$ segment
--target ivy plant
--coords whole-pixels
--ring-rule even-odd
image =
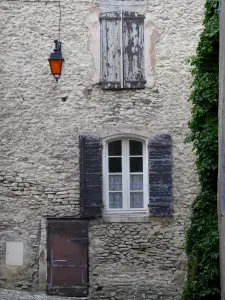
[[[205,7],[205,13],[203,23],[203,28],[195,56],[190,58],[190,62],[193,79],[189,100],[192,106],[191,113],[191,118],[189,122],[190,133],[186,141],[192,143],[197,157],[196,166],[200,184],[200,191],[192,205],[190,223],[186,235],[186,252],[188,260],[187,273],[187,278],[181,300],[220,300],[220,294],[219,246],[218,220],[217,211],[217,183],[218,149],[218,92],[219,86],[218,82],[219,66],[219,0],[206,0]]]

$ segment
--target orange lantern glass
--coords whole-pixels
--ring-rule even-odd
[[[62,56],[61,49],[61,42],[60,42],[57,40],[54,41],[55,45],[55,48],[51,54],[50,53],[50,58],[48,59],[52,75],[53,75],[57,82],[59,78],[60,78],[63,64],[64,60]]]

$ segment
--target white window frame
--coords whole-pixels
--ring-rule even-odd
[[[134,136],[115,136],[117,137],[109,138],[103,140],[103,192],[104,212],[107,213],[119,214],[140,213],[148,213],[149,195],[149,185],[148,180],[149,176],[148,171],[148,154],[147,139],[142,138]],[[122,187],[123,195],[123,208],[109,208],[109,183],[108,160],[108,143],[111,142],[116,141],[121,139],[122,143],[122,175],[123,189]],[[141,142],[143,145],[143,204],[143,208],[129,208],[130,202],[130,186],[129,153],[128,149],[129,140],[133,140]]]

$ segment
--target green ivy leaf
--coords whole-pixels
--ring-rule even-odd
[[[191,118],[189,122],[190,134],[186,137],[185,142],[192,142],[195,153],[197,158],[196,163],[201,189],[197,197],[192,204],[190,225],[186,234],[186,252],[188,259],[187,267],[188,271],[187,279],[182,296],[182,300],[220,300],[220,282],[219,259],[219,240],[218,227],[217,204],[217,179],[218,157],[218,98],[219,80],[218,76],[219,72],[219,33],[218,4],[218,0],[206,0],[205,9],[205,15],[203,23],[204,27],[197,49],[195,56],[190,57],[187,61],[190,65],[193,78],[189,100],[192,106],[191,111]]]

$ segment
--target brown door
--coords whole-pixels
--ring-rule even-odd
[[[81,297],[83,296],[87,296],[88,276],[88,222],[85,220],[56,219],[52,220],[48,220],[48,254],[47,258],[48,264],[48,293],[52,295],[73,296]]]

